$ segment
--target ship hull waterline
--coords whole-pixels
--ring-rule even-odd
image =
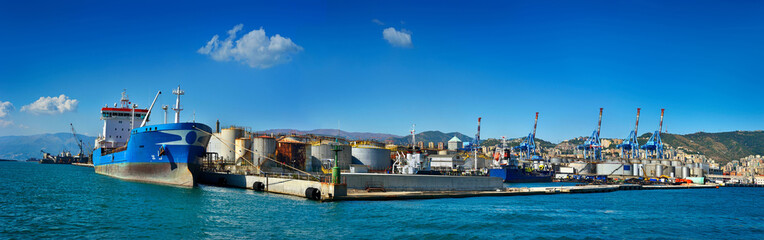
[[[94,152],[94,168],[96,173],[124,180],[157,184],[191,187],[195,186],[201,162],[206,153],[206,147],[211,136],[207,134],[212,130],[207,125],[196,123],[176,123],[174,124],[162,124],[139,128],[132,131],[130,138],[124,150],[106,154],[101,154],[102,150],[97,148]]]

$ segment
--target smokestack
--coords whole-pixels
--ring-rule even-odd
[[[219,120],[216,120],[216,128],[215,133],[220,133],[220,124]]]

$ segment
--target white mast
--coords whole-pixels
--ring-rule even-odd
[[[415,130],[415,124],[412,124],[412,128],[411,132],[412,136],[412,151],[414,152],[416,151],[416,147],[415,134],[416,133]]]
[[[180,119],[180,111],[184,110],[180,108],[180,96],[183,95],[184,95],[184,91],[179,88],[179,85],[178,88],[174,90],[173,89],[173,94],[177,95],[175,108],[172,109],[175,110],[175,123],[179,123]]]
[[[164,111],[164,122],[166,125],[167,121],[167,115],[168,105],[164,105],[162,108]]]

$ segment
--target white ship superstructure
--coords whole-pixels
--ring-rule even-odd
[[[131,130],[140,126],[143,120],[144,116],[148,113],[148,109],[139,109],[136,104],[131,103],[125,91],[123,90],[119,105],[116,102],[113,107],[105,106],[101,109],[101,115],[100,119],[104,121],[102,132],[95,141],[96,148],[111,149],[118,148],[126,145],[130,135]]]

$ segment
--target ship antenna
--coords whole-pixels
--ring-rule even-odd
[[[180,96],[183,95],[184,95],[184,91],[180,89],[179,85],[177,88],[178,89],[173,90],[173,94],[177,95],[175,108],[172,109],[176,112],[175,115],[175,123],[179,123],[180,119],[180,111],[184,110],[180,107]]]

